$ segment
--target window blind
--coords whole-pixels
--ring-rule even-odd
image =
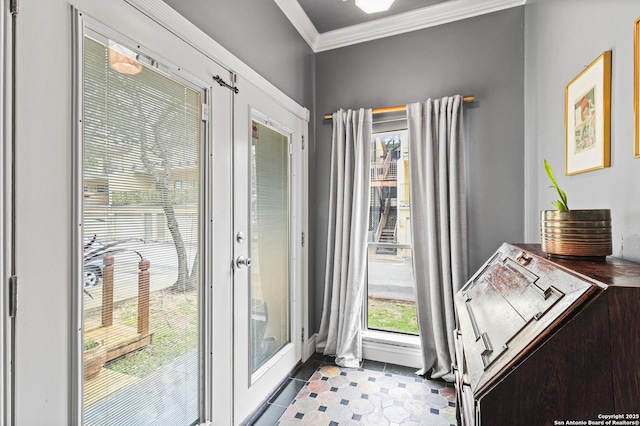
[[[83,417],[85,424],[165,424],[169,425],[192,424],[198,420],[199,322],[199,269],[198,264],[200,195],[201,95],[199,90],[131,57],[133,53],[116,43],[85,36],[83,94],[84,109],[82,218],[84,271],[81,285],[83,289],[83,332],[84,340]],[[115,60],[125,64],[118,69]]]

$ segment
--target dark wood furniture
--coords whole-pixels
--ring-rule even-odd
[[[463,426],[476,425],[552,425],[572,421],[604,420],[601,416],[616,414],[635,422],[640,412],[640,264],[610,257],[603,261],[574,260],[549,258],[535,245],[504,243],[456,295],[457,328],[454,332],[456,352],[455,376],[460,420]]]

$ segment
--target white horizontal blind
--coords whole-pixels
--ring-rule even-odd
[[[84,358],[83,417],[85,424],[188,425],[198,421],[199,357],[199,269],[198,264],[200,195],[201,95],[199,91],[158,70],[131,59],[134,53],[108,40],[100,41],[84,36],[83,194],[84,280],[83,319],[85,348],[98,344],[91,355],[86,349]],[[98,358],[95,376],[91,359]],[[117,71],[116,59],[126,63]]]
[[[252,121],[251,168],[251,258],[252,258],[250,295],[251,303],[251,349],[252,373],[254,373],[291,341],[290,329],[291,325],[290,286],[290,190],[290,160],[289,151],[290,135],[257,121]]]

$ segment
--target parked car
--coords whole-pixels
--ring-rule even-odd
[[[85,288],[93,287],[97,285],[102,277],[103,273],[103,256],[99,256],[101,257],[96,257],[89,260],[85,260],[84,264],[83,279],[83,283]]]
[[[116,254],[127,250],[131,250],[124,247],[124,243],[133,242],[139,242],[145,244],[144,240],[133,238],[122,240],[111,241],[104,243],[98,240],[96,234],[91,237],[84,240],[84,258],[83,281],[84,289],[98,285],[99,281],[103,276],[104,261],[104,257],[108,255],[112,256]],[[132,250],[142,257],[136,250]]]
[[[103,275],[103,267],[104,265],[103,260],[106,253],[104,245],[96,239],[95,234],[93,237],[84,241],[84,259],[83,282],[84,288],[94,287],[98,284]]]

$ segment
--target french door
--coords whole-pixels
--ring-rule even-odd
[[[7,411],[18,424],[171,424],[240,424],[301,359],[303,248],[302,137],[307,121],[290,112],[292,101],[280,103],[241,77],[234,83],[228,68],[247,70],[236,65],[225,67],[215,58],[229,58],[204,42],[196,44],[201,34],[190,26],[183,35],[169,26],[180,19],[162,1],[124,1],[74,0],[73,15],[66,0],[24,3],[20,11],[19,39],[24,52],[18,66],[18,94],[16,173],[16,267],[19,284],[14,348],[11,376],[14,386],[6,394]],[[102,345],[102,361],[89,373],[89,358],[84,354]],[[38,32],[43,22],[50,24],[46,44],[26,35]],[[148,17],[147,5],[169,16],[165,21]],[[43,113],[35,120],[28,102],[37,98]],[[241,88],[238,94],[217,83],[215,76]],[[119,69],[111,60],[119,56],[124,67]]]
[[[243,81],[241,94],[234,94],[224,85],[211,85],[187,73],[195,58],[185,58],[181,66],[172,66],[156,54],[121,36],[112,37],[107,29],[87,18],[82,42],[83,118],[80,158],[82,194],[80,224],[83,252],[80,312],[84,358],[78,358],[83,403],[80,411],[85,424],[191,424],[209,420],[237,424],[247,417],[301,359],[301,244],[299,163],[303,121],[248,82]],[[87,343],[99,344],[107,355],[93,373],[87,356]],[[222,81],[233,76],[213,63],[201,78]],[[233,238],[229,253],[217,241]],[[140,411],[133,417],[128,408],[134,404]]]
[[[232,379],[214,372],[214,363],[226,356],[224,350],[212,342],[227,322],[212,323],[212,314],[216,309],[212,270],[221,266],[214,262],[212,238],[219,232],[210,225],[226,204],[218,202],[230,191],[211,174],[218,168],[230,170],[226,162],[214,155],[214,141],[224,146],[230,139],[231,93],[213,83],[212,76],[228,72],[171,35],[156,28],[154,36],[145,43],[132,39],[78,12],[78,77],[76,165],[77,222],[74,287],[78,332],[72,355],[77,372],[74,411],[79,423],[94,425],[130,424],[187,425],[206,422],[214,418],[213,385],[226,383]]]
[[[240,80],[240,92],[234,97],[234,225],[233,229],[234,273],[234,418],[236,423],[246,418],[277,386],[295,366],[302,356],[302,225],[302,163],[303,121],[287,110],[249,82]]]

